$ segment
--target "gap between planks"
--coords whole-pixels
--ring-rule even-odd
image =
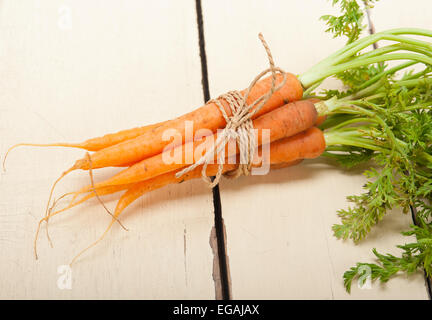
[[[231,283],[228,260],[226,249],[226,235],[223,217],[222,216],[222,208],[219,187],[218,185],[212,188],[214,212],[214,225],[211,231],[209,240],[213,255],[213,277],[215,288],[215,299],[220,300],[227,300],[231,299]],[[196,4],[197,25],[198,31],[199,49],[201,65],[202,83],[204,102],[210,101],[210,96],[208,76],[207,61],[205,47],[204,25],[201,0],[195,0]]]

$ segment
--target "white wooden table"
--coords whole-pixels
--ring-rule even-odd
[[[0,151],[3,156],[8,147],[19,142],[79,141],[106,133],[175,117],[204,104],[195,1],[110,1],[4,0],[0,5]],[[42,231],[39,243],[39,261],[33,257],[33,239],[37,221],[43,215],[51,184],[75,159],[83,155],[82,151],[57,148],[47,149],[20,148],[9,155],[6,172],[0,175],[0,299],[171,299],[213,299],[221,296],[217,279],[217,261],[209,243],[214,222],[212,191],[199,179],[159,190],[145,196],[129,208],[121,220],[131,230],[127,232],[116,225],[105,240],[83,256],[73,268],[70,286],[57,284],[65,275],[59,266],[66,265],[74,255],[98,237],[111,219],[95,200],[52,220],[50,229],[55,248],[50,248]],[[361,290],[354,284],[351,296],[344,291],[342,273],[356,262],[371,260],[373,247],[386,252],[396,252],[394,245],[405,240],[398,233],[410,224],[410,217],[395,210],[359,245],[335,240],[330,227],[338,221],[335,210],[347,206],[345,196],[360,192],[364,181],[358,171],[343,171],[318,159],[262,176],[244,177],[234,180],[224,180],[220,185],[222,210],[225,226],[231,297],[235,299],[428,299],[423,276],[398,277],[385,285],[373,284],[370,290]],[[256,35],[261,31],[271,46],[277,65],[294,73],[300,73],[344,44],[344,39],[334,39],[323,33],[324,26],[318,17],[335,11],[325,0],[260,1],[238,0],[203,1],[202,8],[210,94],[214,97],[228,90],[244,88],[255,75],[266,67],[266,57]],[[429,0],[415,0],[407,8],[402,0],[380,2],[371,16],[378,30],[400,26],[432,28],[432,22],[426,14],[432,7]],[[88,183],[88,174],[73,173],[58,186],[57,195]],[[117,170],[108,169],[94,173],[98,180]],[[107,205],[113,209],[115,196],[108,198]]]

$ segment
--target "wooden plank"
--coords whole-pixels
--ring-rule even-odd
[[[359,170],[345,171],[321,160],[307,161],[296,167],[271,172],[266,176],[242,177],[234,181],[225,179],[220,185],[223,213],[227,235],[227,243],[231,274],[233,299],[388,299],[427,299],[422,273],[408,278],[402,277],[396,278],[386,285],[373,284],[370,290],[357,288],[354,282],[351,296],[344,291],[342,278],[343,272],[359,261],[372,261],[371,248],[376,247],[379,251],[396,252],[394,245],[406,240],[398,233],[410,224],[410,217],[397,211],[387,215],[383,222],[370,233],[369,238],[358,245],[337,240],[332,236],[331,226],[339,221],[335,211],[347,206],[346,196],[359,193],[365,181]],[[301,73],[344,44],[344,39],[333,39],[324,32],[325,27],[319,16],[334,12],[327,1],[302,0],[294,1],[234,1],[203,2],[210,89],[213,97],[229,90],[247,87],[256,74],[267,67],[267,59],[256,35],[261,31],[269,43],[277,65],[292,73]]]
[[[431,3],[427,0],[417,0],[410,3],[410,6],[406,1],[400,0],[393,0],[391,1],[385,1],[377,3],[371,11],[371,17],[375,26],[376,32],[382,31],[388,29],[405,27],[430,29],[432,25],[429,12],[431,8]]]
[[[0,151],[2,156],[10,145],[20,142],[80,141],[90,137],[172,118],[192,110],[203,103],[195,7],[195,1],[158,1],[150,4],[140,1],[84,1],[20,1],[6,0],[1,2],[0,19],[0,71],[1,112],[0,123]],[[213,257],[209,242],[210,233],[213,223],[213,209],[211,191],[199,180],[153,192],[129,208],[121,220],[131,231],[123,231],[117,224],[103,242],[83,256],[72,268],[72,289],[60,290],[56,283],[65,273],[57,267],[69,263],[72,257],[96,239],[104,230],[110,219],[96,200],[53,220],[50,228],[55,248],[50,250],[43,231],[39,243],[39,261],[33,258],[33,239],[37,221],[43,215],[50,186],[62,171],[83,155],[83,151],[60,149],[21,149],[12,152],[7,163],[7,172],[0,175],[0,250],[2,257],[0,268],[0,299],[70,298],[75,299],[99,298],[127,299],[214,298],[215,292],[212,276]],[[89,182],[88,174],[81,172],[70,176],[59,185],[56,194],[76,189]],[[109,169],[94,173],[98,181],[115,171]],[[108,198],[107,206],[113,209],[117,196]]]

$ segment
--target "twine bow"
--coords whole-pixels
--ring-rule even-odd
[[[193,170],[198,166],[203,165],[202,172],[202,178],[212,187],[216,186],[219,182],[223,172],[223,168],[225,161],[225,148],[227,144],[231,139],[235,139],[239,149],[240,161],[238,168],[225,174],[230,177],[235,178],[241,175],[249,175],[252,167],[253,158],[257,147],[257,141],[253,129],[252,118],[268,101],[275,91],[279,90],[286,82],[286,74],[282,69],[275,67],[273,58],[269,48],[262,34],[260,32],[259,37],[266,51],[270,67],[257,75],[246,90],[244,96],[238,91],[230,91],[220,96],[215,100],[210,100],[206,103],[215,103],[218,107],[226,121],[226,127],[219,133],[215,143],[211,149],[207,150],[205,154],[197,161],[176,174],[177,178]],[[272,85],[268,92],[258,98],[250,104],[247,104],[247,100],[252,89],[259,80],[269,72],[272,74]],[[207,165],[214,162],[215,153],[217,156],[218,172],[212,182],[206,174]],[[222,99],[228,103],[232,115],[228,116],[221,102]],[[283,74],[283,81],[276,87],[276,73]]]

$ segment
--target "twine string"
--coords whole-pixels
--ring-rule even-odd
[[[261,32],[258,36],[266,52],[270,67],[266,69],[256,76],[250,84],[243,95],[238,91],[230,91],[220,96],[214,100],[209,100],[206,104],[214,103],[220,110],[226,122],[226,126],[217,136],[216,141],[211,149],[206,150],[205,154],[193,164],[175,174],[177,178],[187,173],[202,165],[202,177],[212,188],[218,184],[223,173],[223,168],[225,161],[225,147],[230,140],[234,140],[239,149],[240,161],[238,168],[224,175],[235,178],[241,175],[249,175],[252,168],[253,159],[257,146],[257,140],[254,131],[252,120],[255,114],[259,112],[268,101],[274,92],[278,91],[286,82],[286,73],[280,68],[275,66],[271,52]],[[246,104],[251,91],[258,81],[268,73],[271,73],[271,87],[268,92],[264,94],[249,104]],[[217,155],[218,170],[213,181],[206,175],[207,166],[214,162],[215,154]],[[229,117],[221,101],[225,100],[231,111],[231,115]],[[283,78],[282,82],[276,86],[276,73],[282,74]]]

